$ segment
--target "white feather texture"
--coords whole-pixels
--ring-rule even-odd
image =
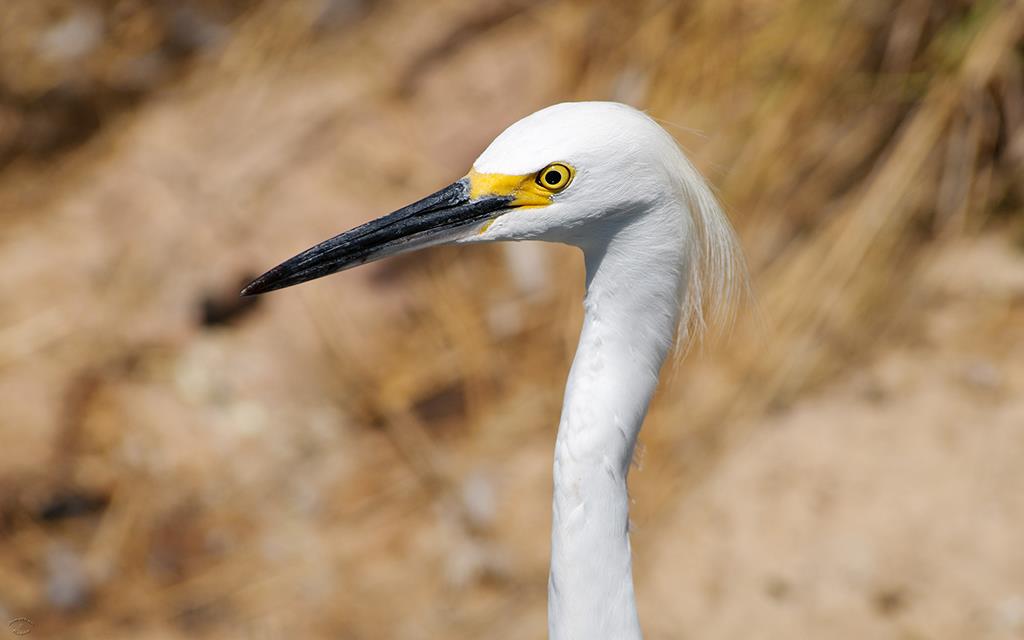
[[[749,290],[747,266],[732,227],[708,184],[685,156],[680,151],[680,185],[694,229],[686,240],[688,247],[684,252],[687,264],[684,268],[687,278],[686,293],[682,300],[679,345],[684,348],[710,331],[727,330],[732,326],[737,308]]]
[[[322,242],[264,273],[242,291],[247,296],[287,287],[390,255],[448,242],[539,240],[570,244],[582,249],[586,271],[585,313],[579,343],[567,381],[554,454],[551,562],[549,578],[549,635],[552,640],[638,640],[641,636],[632,578],[627,477],[639,433],[663,365],[675,342],[685,345],[708,327],[729,322],[734,301],[745,286],[745,269],[732,229],[708,186],[668,133],[648,116],[622,104],[600,102],[557,104],[524,118],[499,135],[477,160],[470,175],[411,205]]]
[[[544,211],[513,212],[492,223],[486,233],[465,238],[463,242],[506,240],[549,240],[583,247],[592,240],[593,228],[583,229],[588,223],[622,216],[639,215],[663,202],[677,204],[676,238],[680,243],[678,271],[682,282],[678,335],[681,351],[708,331],[729,328],[739,302],[747,290],[747,270],[735,233],[706,181],[681,150],[675,140],[650,116],[624,104],[607,102],[559,103],[523,118],[499,135],[473,165],[475,170],[485,173],[525,174],[537,171],[553,161],[570,162],[578,171],[574,184]]]
[[[732,306],[745,286],[745,269],[735,236],[711,190],[668,133],[644,113],[617,103],[587,102],[555,105],[526,117],[499,135],[474,164],[475,172],[514,175],[535,173],[554,161],[567,163],[576,170],[574,181],[547,206],[509,211],[462,241],[541,240],[571,244],[582,248],[586,266],[585,316],[578,347],[568,379],[555,450],[551,569],[549,583],[549,631],[551,640],[635,640],[641,637],[633,589],[626,481],[636,440],[663,364],[677,335],[682,345],[700,335],[707,326],[730,322]]]

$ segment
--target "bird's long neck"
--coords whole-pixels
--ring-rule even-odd
[[[626,479],[640,428],[657,383],[660,368],[672,344],[682,296],[679,273],[681,243],[664,225],[667,219],[653,215],[618,225],[599,243],[583,246],[587,273],[585,318],[576,355],[569,375],[555,450],[551,572],[549,580],[549,632],[551,640],[638,640],[641,636],[633,590]]]

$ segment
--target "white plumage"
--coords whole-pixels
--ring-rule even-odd
[[[474,163],[473,169],[483,173],[526,174],[557,160],[574,160],[578,173],[572,190],[567,189],[557,203],[528,215],[499,217],[483,235],[470,235],[460,241],[545,240],[578,246],[584,250],[615,233],[609,228],[629,217],[640,218],[667,216],[662,227],[650,230],[641,242],[653,248],[664,240],[675,245],[677,261],[661,265],[663,269],[677,269],[684,288],[679,298],[680,344],[699,338],[706,325],[727,326],[746,283],[745,263],[731,226],[706,181],[685,156],[673,138],[652,118],[630,106],[611,102],[558,103],[521,119],[499,135]],[[595,226],[587,222],[605,222]]]
[[[626,480],[638,434],[663,364],[676,338],[685,343],[699,333],[707,322],[728,322],[728,310],[745,283],[745,270],[734,234],[710,189],[673,140],[653,119],[630,107],[614,102],[562,103],[534,113],[509,127],[481,154],[466,178],[411,206],[315,246],[260,277],[245,292],[258,293],[308,280],[391,254],[443,242],[482,242],[508,240],[540,240],[575,245],[583,251],[586,269],[585,317],[578,348],[569,374],[555,449],[551,565],[549,584],[549,631],[551,640],[633,640],[641,637],[633,589]]]
[[[574,103],[552,106],[523,119],[501,134],[473,165],[478,172],[523,174],[561,158],[575,165],[577,176],[562,200],[536,212],[519,212],[498,218],[477,240],[541,239],[575,245],[583,249],[587,272],[584,325],[567,384],[555,451],[552,550],[549,590],[549,623],[551,640],[640,639],[631,572],[626,479],[641,424],[675,334],[685,341],[704,326],[704,303],[717,302],[716,309],[727,309],[741,282],[742,264],[731,228],[707,185],[670,136],[651,118],[632,108],[612,103]]]

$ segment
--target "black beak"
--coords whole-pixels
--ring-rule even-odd
[[[242,290],[243,296],[260,294],[302,283],[391,255],[442,243],[459,237],[468,230],[494,217],[497,212],[508,207],[513,200],[513,196],[487,197],[471,200],[468,179],[463,179],[423,199],[385,216],[359,226],[323,242],[299,254],[261,275]]]

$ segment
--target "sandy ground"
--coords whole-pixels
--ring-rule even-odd
[[[890,339],[870,361],[790,409],[768,418],[731,451],[694,494],[685,498],[653,541],[639,535],[640,583],[646,610],[657,609],[664,615],[651,637],[750,638],[1024,638],[1024,385],[1024,260],[1019,249],[1007,247],[1001,239],[986,238],[945,248],[923,275],[921,298],[914,302],[914,332]]]

